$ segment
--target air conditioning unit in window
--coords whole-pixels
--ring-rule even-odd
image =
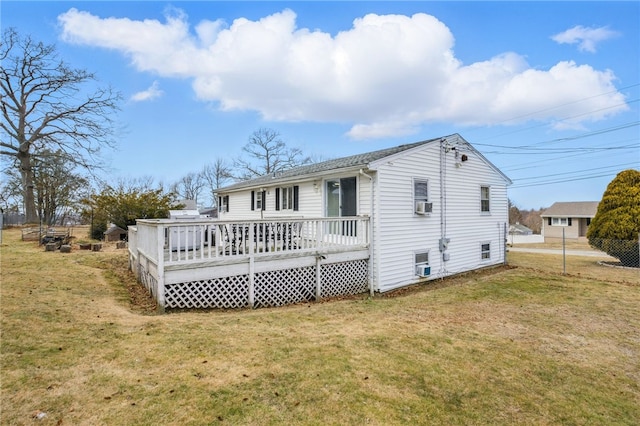
[[[421,277],[428,277],[430,274],[431,269],[430,266],[422,265],[416,267],[416,274]]]
[[[433,207],[432,203],[423,201],[417,201],[415,207],[415,213],[420,214],[432,213],[432,208]]]

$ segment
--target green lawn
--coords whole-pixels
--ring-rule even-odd
[[[428,424],[636,425],[640,414],[640,286],[627,279],[612,281],[552,273],[527,266],[533,255],[523,252],[524,263],[519,265],[518,253],[508,254],[514,268],[504,268],[431,283],[396,296],[357,297],[352,299],[257,310],[184,312],[155,315],[130,304],[125,251],[109,250],[100,253],[74,250],[71,254],[47,252],[33,243],[19,242],[19,230],[4,231],[1,258],[1,424],[138,425],[283,424],[319,425],[368,424],[381,425]]]

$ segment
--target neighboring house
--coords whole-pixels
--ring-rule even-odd
[[[529,228],[519,223],[514,224],[510,225],[509,230],[509,234],[512,235],[532,235],[533,231]]]
[[[563,238],[563,230],[565,239],[576,240],[585,240],[588,227],[596,214],[599,202],[587,201],[589,202],[557,202],[547,209],[541,214],[542,220],[542,231],[545,241],[551,241]]]
[[[172,219],[138,220],[136,226],[129,228],[130,266],[162,307],[247,307],[274,306],[348,294],[383,292],[429,280],[505,262],[508,221],[507,187],[512,181],[458,134],[303,166],[218,189],[218,219]]]

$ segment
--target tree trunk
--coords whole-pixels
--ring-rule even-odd
[[[24,210],[26,223],[39,223],[39,219],[36,208],[34,189],[34,178],[30,154],[26,152],[19,152],[18,157],[20,164],[20,171],[22,182],[23,194]]]

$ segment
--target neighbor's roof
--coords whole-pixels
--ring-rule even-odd
[[[540,215],[543,217],[547,217],[551,216],[558,217],[570,217],[593,218],[596,214],[599,202],[588,201],[586,202],[557,202],[547,209]]]
[[[519,223],[514,224],[510,225],[510,228],[509,232],[512,233],[532,233],[533,231],[529,228]]]
[[[431,139],[370,152],[330,160],[313,164],[298,167],[275,173],[277,174],[264,176],[249,180],[240,182],[218,189],[218,192],[224,192],[233,191],[246,188],[273,184],[282,181],[304,176],[314,176],[325,172],[351,168],[365,167],[375,161],[427,144],[450,138],[465,141],[457,134]],[[477,151],[475,152],[498,172],[503,175],[506,181],[511,182],[501,171],[496,168]]]

